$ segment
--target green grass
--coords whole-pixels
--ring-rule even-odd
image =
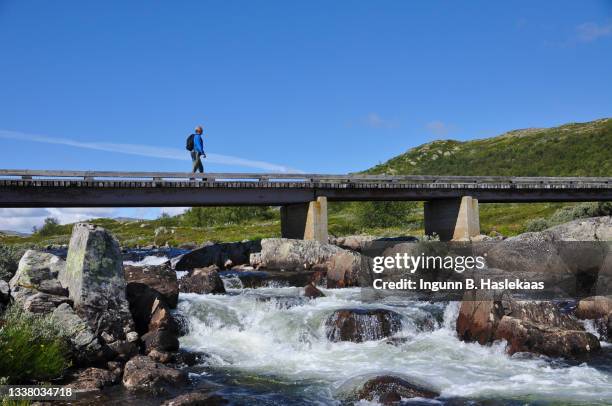
[[[20,384],[46,382],[59,378],[70,365],[66,340],[50,315],[35,315],[21,309],[17,306],[10,306],[0,320],[0,377],[9,384]]]

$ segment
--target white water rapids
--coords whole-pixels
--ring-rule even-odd
[[[189,334],[181,338],[181,347],[209,354],[206,363],[209,368],[264,377],[278,381],[303,383],[311,389],[308,398],[324,404],[343,398],[373,376],[388,374],[400,376],[429,386],[440,392],[442,398],[502,399],[526,402],[601,404],[612,404],[612,373],[584,364],[572,365],[543,357],[509,356],[504,354],[504,343],[487,346],[462,342],[456,336],[454,329],[458,308],[457,302],[448,305],[410,302],[367,304],[362,302],[359,289],[322,289],[326,297],[310,300],[299,297],[303,289],[290,287],[250,289],[237,289],[239,283],[227,281],[228,295],[180,294],[179,311],[188,317],[190,325]],[[386,308],[401,314],[403,327],[391,344],[386,340],[355,343],[347,342],[331,343],[326,337],[324,325],[326,319],[334,310],[343,308]]]

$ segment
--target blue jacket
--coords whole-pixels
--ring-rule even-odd
[[[194,151],[195,151],[203,155],[204,155],[203,145],[203,141],[201,135],[197,134],[195,134],[194,141]]]

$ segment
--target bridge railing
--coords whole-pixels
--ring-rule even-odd
[[[472,184],[490,183],[503,184],[551,184],[555,183],[574,184],[612,185],[612,177],[516,177],[494,176],[458,176],[408,175],[378,175],[356,174],[337,175],[331,174],[281,173],[213,173],[195,174],[187,172],[130,172],[108,171],[79,171],[57,170],[28,170],[0,169],[0,178],[7,179],[21,179],[25,180],[36,179],[75,179],[88,181],[99,180],[139,180],[160,181],[185,180],[196,179],[209,182],[235,181],[268,182],[284,182],[335,183],[425,183]]]

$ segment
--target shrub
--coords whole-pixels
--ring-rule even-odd
[[[67,341],[51,315],[36,315],[23,310],[14,304],[5,313],[0,321],[0,377],[4,377],[8,383],[25,383],[46,381],[61,377],[64,372],[69,366]]]
[[[277,212],[269,207],[247,207],[242,206],[238,207],[195,207],[188,210],[181,216],[181,223],[185,226],[205,227],[214,225],[239,224],[254,220],[267,220],[275,218],[278,215]]]
[[[531,220],[526,223],[526,230],[529,232],[537,232],[542,231],[550,227],[549,221],[543,218],[536,218]]]
[[[365,228],[374,227],[382,227],[407,226],[411,224],[409,217],[411,213],[417,206],[415,202],[401,202],[384,201],[380,202],[369,202],[355,203],[355,212],[357,221],[360,226]]]

